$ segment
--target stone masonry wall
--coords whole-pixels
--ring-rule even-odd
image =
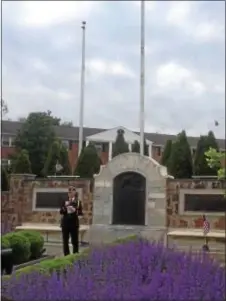
[[[167,213],[167,227],[174,228],[202,228],[203,226],[202,217],[200,212],[200,216],[196,215],[179,215],[180,189],[190,189],[194,191],[196,189],[204,189],[209,191],[216,189],[224,189],[225,191],[226,185],[226,181],[206,180],[192,179],[184,180],[186,179],[179,180],[173,179],[169,179],[167,182],[166,207]],[[220,214],[208,215],[208,221],[210,222],[210,226],[212,230],[225,230],[225,220],[226,218],[224,213]]]
[[[83,211],[84,215],[82,221],[81,219],[81,224],[92,224],[92,202],[91,181],[86,179],[66,178],[42,179],[38,179],[36,180],[34,175],[12,175],[10,181],[10,191],[7,196],[2,195],[2,223],[8,223],[8,227],[14,227],[23,223],[41,223],[60,224],[60,216],[59,212],[53,211],[38,211],[32,210],[32,202],[33,192],[34,188],[49,188],[54,190],[54,188],[66,188],[70,185],[74,185],[78,189],[82,189],[82,197]]]

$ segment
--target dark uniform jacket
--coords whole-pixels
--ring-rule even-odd
[[[81,201],[77,199],[77,200],[75,199],[71,201],[68,200],[70,204],[70,206],[74,207],[76,209],[75,212],[71,213],[68,213],[67,210],[65,202],[62,205],[60,209],[60,214],[62,215],[61,224],[62,227],[79,227],[79,219],[78,217],[83,215],[82,206]]]

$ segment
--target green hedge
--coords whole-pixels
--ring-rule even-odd
[[[72,254],[48,260],[45,260],[36,265],[25,267],[16,271],[16,275],[20,276],[21,275],[28,274],[32,272],[34,272],[45,273],[50,274],[55,271],[56,273],[64,272],[71,266],[72,266],[74,262],[85,259],[90,254],[88,253],[92,250],[89,248],[85,248],[81,253],[77,254]],[[131,235],[124,238],[121,238],[114,241],[115,242],[105,244],[104,247],[110,247],[114,245],[125,243],[132,241],[138,240],[140,238],[136,235]]]
[[[32,260],[40,258],[43,252],[44,244],[44,239],[41,233],[36,231],[28,231],[22,230],[24,231],[19,231],[18,233],[24,236],[29,240],[30,244],[30,252],[31,254],[30,259]]]
[[[31,245],[28,239],[29,238],[27,238],[19,233],[13,232],[4,234],[3,239],[9,240],[10,248],[12,248],[12,252],[13,262],[14,265],[23,263],[29,260],[30,258],[31,253],[30,252]]]
[[[13,264],[19,264],[35,259],[40,258],[43,252],[44,242],[44,240],[42,236],[39,232],[33,231],[19,231],[17,232],[13,232],[3,235],[1,240],[2,242],[2,249],[5,248],[12,248],[13,258]]]
[[[1,248],[2,250],[10,248],[10,243],[8,238],[4,236],[2,236],[1,239]]]

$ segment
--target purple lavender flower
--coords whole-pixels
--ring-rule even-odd
[[[173,300],[203,300],[207,301],[211,300],[218,301],[225,299],[225,269],[221,267],[206,256],[197,255],[196,257],[187,254],[164,248],[162,245],[140,240],[110,247],[93,250],[87,258],[79,262],[75,262],[72,268],[68,268],[66,275],[54,273],[50,276],[39,273],[33,273],[19,277],[14,276],[7,280],[2,280],[2,288],[4,296],[14,301],[28,301],[32,300],[37,301],[88,300],[98,301],[106,300],[113,301],[122,300],[129,300],[133,301],[140,300],[164,300],[168,301]]]

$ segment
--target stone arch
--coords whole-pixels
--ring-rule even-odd
[[[166,168],[162,166],[152,158],[146,157],[136,153],[125,153],[115,157],[106,165],[101,167],[99,174],[95,175],[94,188],[93,211],[93,222],[91,232],[93,242],[97,239],[105,240],[110,240],[116,237],[116,232],[118,236],[125,235],[125,229],[130,228],[131,232],[126,234],[136,233],[133,231],[147,231],[149,234],[150,228],[161,229],[165,227],[166,223],[166,202],[165,198],[166,192],[166,180],[168,177]],[[141,225],[134,226],[114,224],[113,218],[114,188],[114,179],[119,175],[130,172],[138,174],[145,178],[146,185],[145,192],[145,222],[143,226]]]
[[[139,173],[133,171],[129,171],[117,175],[113,180],[113,193],[112,216],[112,225],[134,225],[145,226],[145,215],[146,193],[146,178]]]

